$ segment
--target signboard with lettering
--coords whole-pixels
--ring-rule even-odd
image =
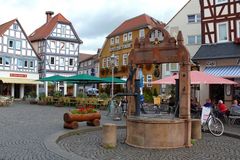
[[[17,77],[26,78],[27,76],[27,74],[22,74],[10,73],[10,77]]]

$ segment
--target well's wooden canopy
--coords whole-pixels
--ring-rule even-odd
[[[130,54],[129,57],[129,63],[132,64],[150,64],[171,63],[182,63],[180,62],[186,63],[190,62],[190,59],[189,54],[187,50],[183,44],[183,37],[181,31],[178,32],[177,41],[174,37],[170,37],[170,34],[161,26],[160,26],[150,30],[146,37],[142,39],[136,39],[134,45],[134,49],[132,49]]]

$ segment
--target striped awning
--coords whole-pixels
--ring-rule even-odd
[[[206,67],[204,71],[205,72],[209,74],[222,77],[231,78],[239,78],[240,76],[240,66],[219,66],[215,67]]]

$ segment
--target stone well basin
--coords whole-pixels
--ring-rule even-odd
[[[188,136],[188,132],[187,127],[189,125],[189,121],[184,119],[180,119],[176,118],[172,119],[165,119],[154,117],[131,116],[130,116],[127,119],[127,134],[126,143],[131,146],[142,148],[157,149],[162,149],[175,148],[186,147],[190,144],[186,144],[186,137]]]

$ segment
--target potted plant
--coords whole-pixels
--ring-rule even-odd
[[[105,68],[101,68],[101,69],[100,71],[103,76],[105,73]]]
[[[31,91],[28,96],[29,102],[31,104],[37,104],[36,96],[37,98],[37,96],[35,91]]]

